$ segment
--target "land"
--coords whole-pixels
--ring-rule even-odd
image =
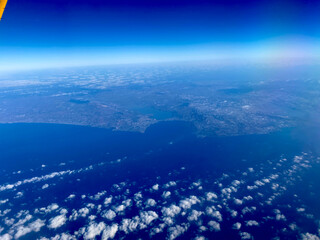
[[[160,121],[171,121],[176,120],[192,122],[199,135],[239,135],[269,133],[284,128],[296,126],[306,121],[318,119],[320,92],[320,75],[317,66],[295,66],[247,65],[235,66],[211,64],[177,64],[134,65],[104,66],[8,73],[0,75],[0,123],[53,123],[82,125],[105,128],[111,128],[115,130],[144,132],[149,126]]]

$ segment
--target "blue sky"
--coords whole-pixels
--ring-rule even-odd
[[[57,66],[86,65],[131,62],[150,62],[180,60],[188,60],[230,58],[307,57],[317,57],[320,52],[319,48],[320,30],[320,2],[308,0],[301,1],[287,0],[276,1],[222,0],[147,0],[45,0],[9,0],[3,19],[0,23],[0,70]]]

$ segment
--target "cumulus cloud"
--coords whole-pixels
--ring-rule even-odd
[[[170,191],[164,191],[162,195],[163,198],[167,198],[170,197],[171,193]]]
[[[112,239],[114,238],[118,230],[118,224],[114,224],[111,226],[107,226],[103,231],[102,235],[101,240],[105,240]]]
[[[249,201],[254,199],[253,198],[253,197],[249,195],[244,197],[243,196],[243,200]]]
[[[75,194],[71,194],[66,198],[69,200],[75,198]]]
[[[195,196],[190,196],[190,198],[187,198],[183,200],[181,200],[179,206],[184,209],[188,209],[192,207],[191,206],[195,204],[200,203],[200,200]]]
[[[0,236],[0,240],[11,240],[12,238],[12,236],[7,233],[5,234]]]
[[[206,193],[206,197],[207,201],[210,201],[214,199],[217,199],[218,197],[215,193],[211,192],[207,192],[209,193]]]
[[[105,223],[101,222],[98,224],[94,222],[91,222],[88,227],[87,227],[85,232],[83,236],[83,237],[85,240],[94,239],[101,234],[101,233],[106,227]]]
[[[140,217],[141,221],[147,225],[151,224],[150,223],[158,218],[158,214],[156,212],[152,211],[146,211],[144,212],[140,212]]]
[[[155,191],[159,190],[159,184],[156,184],[152,186],[152,189]]]
[[[134,200],[136,201],[140,201],[143,197],[142,193],[140,192],[136,193],[134,195]]]
[[[31,232],[39,232],[41,228],[45,225],[45,221],[39,219],[35,221],[31,223],[30,223],[26,226],[19,226],[17,229],[17,231],[14,237],[17,239]]]
[[[63,214],[50,219],[49,222],[48,228],[54,229],[58,228],[62,226],[66,223],[67,219],[65,215]]]
[[[93,196],[89,196],[90,199],[98,201],[97,200],[101,199],[101,197],[103,197],[106,193],[106,191],[102,191],[100,192],[99,192]]]
[[[243,201],[239,199],[235,198],[234,201],[235,204],[238,205],[242,205]]]
[[[185,232],[186,232],[189,226],[190,225],[184,224],[180,224],[182,225],[177,225],[173,227],[170,227],[168,230],[168,238],[169,240],[173,240],[180,236],[181,235]]]
[[[208,224],[209,225],[211,230],[214,231],[216,231],[217,232],[221,230],[220,225],[218,222],[214,221],[209,221]]]
[[[239,186],[241,183],[239,180],[234,180],[231,184],[235,187]]]
[[[188,217],[188,220],[191,221],[198,221],[199,217],[203,214],[203,212],[195,210],[192,210],[192,211]]]
[[[44,208],[45,207],[38,209],[37,210],[36,208],[35,213],[40,213],[45,214],[50,213],[58,209],[59,207],[59,205],[55,203],[53,203],[51,204]]]
[[[122,222],[120,229],[126,233],[128,233],[133,232],[137,230],[146,228],[151,222],[158,218],[158,214],[153,211],[149,211],[145,212],[140,212],[140,216],[136,216],[131,219],[123,219]]]
[[[118,212],[123,212],[125,210],[126,206],[122,204],[120,205],[116,207],[115,206],[115,210],[114,208],[115,212],[120,213]]]
[[[104,203],[105,206],[108,206],[112,201],[113,197],[112,196],[108,196],[110,197],[105,198]]]
[[[163,186],[165,187],[163,188],[168,188],[174,186],[176,186],[177,185],[175,181],[171,181],[169,182]]]
[[[246,221],[246,226],[259,226],[259,223],[257,221],[253,220],[248,220],[250,221]]]
[[[197,237],[193,240],[205,240],[205,237],[203,236],[195,236]]]
[[[78,213],[80,217],[86,217],[89,213],[90,212],[89,208],[85,207],[80,209],[79,209]]]
[[[139,217],[137,216],[133,217],[135,218],[129,219],[126,218],[122,220],[121,230],[128,234],[129,233],[134,231],[138,228],[140,221]]]
[[[241,238],[241,239],[245,240],[248,239],[252,239],[251,233],[250,235],[248,232],[240,232],[239,234]]]
[[[293,180],[293,176],[284,178],[285,182],[281,182],[283,174],[277,166],[277,174],[269,174],[267,167],[256,166],[255,176],[248,171],[246,176],[238,173],[226,175],[214,181],[214,188],[208,185],[209,181],[201,179],[195,182],[190,182],[180,189],[175,189],[176,181],[171,181],[161,186],[167,190],[158,192],[159,184],[146,186],[137,189],[137,182],[132,183],[126,182],[115,184],[110,190],[113,196],[105,197],[108,190],[99,192],[91,196],[86,195],[81,199],[82,208],[72,210],[68,220],[73,221],[82,217],[87,218],[78,222],[88,222],[90,224],[77,230],[72,235],[60,233],[54,237],[50,236],[52,240],[65,239],[92,239],[96,238],[107,239],[117,238],[124,233],[128,234],[145,229],[144,233],[148,232],[150,237],[158,233],[168,234],[167,239],[174,239],[184,234],[188,229],[198,231],[192,235],[198,239],[204,239],[197,234],[211,237],[215,231],[228,230],[224,228],[222,215],[229,226],[229,230],[233,229],[238,231],[242,239],[252,239],[250,230],[254,230],[253,226],[259,226],[258,221],[247,219],[254,218],[254,211],[259,211],[252,203],[262,208],[268,202],[273,200],[286,190],[285,184]],[[6,215],[3,222],[10,231],[10,237],[21,237],[33,231],[39,231],[45,224],[45,220],[34,221],[28,210],[10,214],[9,210],[0,210],[0,217]],[[54,203],[48,206],[37,209],[33,213],[42,214],[43,218],[52,218],[47,223],[48,228],[55,229],[54,234],[63,229],[57,229],[67,223],[67,209]],[[279,209],[274,210],[274,215],[266,217],[262,215],[263,219],[260,224],[264,224],[266,220],[287,220],[281,212],[285,206],[280,205]],[[290,204],[290,208],[299,216],[306,218],[305,205]],[[286,230],[294,231],[298,234],[304,231],[302,227],[290,224]],[[299,235],[305,239],[312,239],[317,240],[315,233],[306,233]],[[72,203],[67,199],[73,199],[75,195],[71,194],[60,205]],[[255,182],[250,186],[244,186],[245,182]],[[296,167],[287,172],[291,174],[298,167],[296,163]],[[96,204],[82,202],[90,199]],[[98,221],[100,217],[104,218],[104,223]],[[202,182],[204,191],[199,191]],[[243,208],[235,205],[246,205],[251,204]],[[190,192],[200,194],[190,196]],[[260,191],[247,191],[259,188]],[[238,222],[238,218],[243,220],[242,224]],[[0,233],[6,229],[0,227]],[[247,233],[240,231],[249,229]],[[255,198],[260,202],[251,201]],[[112,221],[107,227],[107,221]],[[51,217],[54,213],[59,216]],[[241,214],[231,208],[237,209]],[[80,197],[82,193],[76,193]],[[209,230],[213,232],[204,233]],[[232,180],[236,178],[240,180]]]
[[[309,233],[303,233],[305,234],[301,234],[301,239],[304,240],[320,240],[320,238],[316,235]]]
[[[103,212],[102,212],[101,216],[104,218],[105,218],[111,221],[112,220],[116,217],[116,213],[112,210],[111,209]]]
[[[250,206],[252,207],[246,207],[242,209],[242,214],[251,213],[255,211],[256,211],[256,207],[254,206]]]
[[[241,223],[237,222],[238,223],[233,224],[232,228],[238,230],[241,228]]]
[[[156,205],[156,201],[153,199],[148,199],[145,203],[146,207],[152,207]]]
[[[0,200],[0,205],[7,203],[9,200],[10,199],[3,199],[5,200]]]
[[[206,210],[207,215],[211,216],[215,218],[220,222],[223,220],[222,217],[222,215],[219,211],[215,210],[211,207],[207,207]]]
[[[181,212],[181,208],[180,207],[173,204],[174,205],[172,205],[169,207],[163,207],[162,210],[161,210],[164,216],[173,217],[174,217],[180,213]]]
[[[231,210],[230,213],[231,217],[233,217],[233,218],[237,217],[238,213],[237,211],[233,210]]]

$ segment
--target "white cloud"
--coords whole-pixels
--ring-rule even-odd
[[[66,198],[70,200],[71,199],[75,198],[75,194],[71,194]]]
[[[156,184],[152,186],[152,189],[155,191],[159,190],[159,184]]]
[[[44,207],[39,209],[37,209],[36,208],[35,213],[39,213],[37,212],[44,214],[50,213],[58,209],[59,207],[59,205],[55,203],[53,203],[49,205],[45,208]]]
[[[177,225],[173,227],[170,227],[168,230],[168,234],[169,232],[168,238],[169,240],[173,240],[180,236],[181,235],[185,232],[186,232],[189,226],[190,225],[184,224],[180,225]]]
[[[67,214],[68,212],[68,210],[64,208],[63,207],[60,211],[60,214]]]
[[[146,207],[152,207],[156,205],[157,204],[155,200],[153,199],[148,199],[145,203]]]
[[[20,198],[24,195],[23,192],[17,192],[15,197],[13,198]]]
[[[7,218],[7,216],[4,220],[4,223],[8,226],[9,226],[13,225],[15,220],[12,218]]]
[[[234,201],[235,204],[238,205],[242,205],[243,201],[239,199],[235,198]]]
[[[110,196],[106,198],[105,197],[104,204],[106,206],[107,206],[112,202],[112,198],[114,197]]]
[[[167,198],[170,197],[171,193],[170,191],[164,191],[162,195],[163,198]]]
[[[115,212],[123,212],[125,209],[126,208],[125,205],[122,204],[116,207],[115,208]]]
[[[101,240],[105,240],[112,239],[114,238],[118,230],[118,224],[114,224],[111,226],[107,226],[103,232],[102,235]]]
[[[203,236],[198,236],[193,240],[205,240],[205,237]]]
[[[31,232],[39,232],[41,228],[45,225],[45,221],[39,219],[29,224],[27,225],[29,226],[19,226],[17,229],[17,231],[14,237],[17,239]]]
[[[241,239],[245,240],[246,239],[252,239],[252,238],[251,234],[250,234],[246,232],[240,232],[239,234],[241,238]]]
[[[141,192],[137,192],[139,193],[135,193],[134,196],[134,200],[137,201],[138,201],[143,198],[143,196]]]
[[[233,224],[232,228],[238,230],[241,228],[241,223],[237,222],[238,223]]]
[[[252,186],[248,185],[247,188],[249,190],[253,190],[258,188],[256,185]]]
[[[4,204],[10,200],[8,199],[3,199],[5,200],[0,200],[0,205]]]
[[[223,220],[222,217],[221,213],[219,211],[212,209],[214,208],[207,207],[206,210],[207,215],[211,216],[215,218],[220,222]]]
[[[249,195],[242,198],[247,201],[252,200],[253,200],[253,197]]]
[[[320,240],[320,238],[317,236],[313,234],[309,233],[304,233],[306,234],[301,234],[301,239],[304,240]]]
[[[214,221],[209,221],[208,224],[209,225],[211,230],[213,230],[217,232],[221,230],[220,225],[218,222]]]
[[[97,200],[96,201],[100,199],[102,199],[100,198],[106,194],[106,191],[103,191],[99,192],[93,196],[88,197],[93,200]]]
[[[0,186],[0,191],[3,191],[15,188],[16,187],[18,187],[22,185],[30,183],[34,183],[43,181],[68,174],[72,174],[76,171],[67,170],[67,171],[54,172],[50,174],[39,177],[35,177],[28,179],[24,179],[26,180],[16,182],[16,183],[4,185]]]
[[[132,200],[131,199],[127,199],[127,200],[122,201],[122,204],[126,207],[128,207],[132,205]]]
[[[69,234],[70,233],[61,233],[63,234],[58,234],[52,238],[50,239],[53,240],[76,240],[76,236],[75,238],[74,236]],[[46,238],[42,238],[39,240],[49,240]]]
[[[107,220],[112,220],[116,217],[116,213],[112,210],[110,208],[110,210],[102,212],[101,216],[104,218],[109,219]]]
[[[297,212],[304,212],[305,210],[305,208],[297,208]]]
[[[195,196],[190,196],[190,198],[187,198],[183,200],[181,200],[179,206],[183,208],[183,209],[187,209],[191,208],[191,206],[197,203],[200,203],[200,200]]]
[[[198,221],[199,217],[203,214],[203,212],[195,210],[192,210],[191,214],[188,216],[188,220],[191,221]]]
[[[257,221],[253,220],[248,220],[250,221],[246,221],[246,226],[259,226],[259,223]]]
[[[49,223],[48,228],[54,229],[58,228],[62,226],[66,223],[67,219],[65,215],[63,214],[50,219]]]
[[[94,239],[101,234],[102,231],[105,230],[106,226],[103,222],[101,222],[98,224],[94,222],[91,222],[87,228],[86,227],[86,232],[85,232],[83,237],[85,240],[90,239]]]
[[[253,183],[257,186],[264,186],[265,184],[266,183],[259,181],[261,180],[257,180]]]
[[[256,207],[254,206],[250,207],[246,207],[242,209],[242,214],[250,213],[255,211],[256,209]]]
[[[163,186],[165,187],[163,188],[168,188],[174,186],[176,186],[177,185],[175,181],[171,181],[169,182]]]
[[[161,210],[164,216],[173,217],[174,217],[180,213],[181,212],[181,208],[175,205],[171,205],[171,206],[167,208],[168,207],[163,207],[162,210]]]
[[[135,231],[137,229],[140,222],[140,220],[138,216],[135,217],[131,219],[128,219],[126,218],[122,220],[122,224],[120,228],[123,231],[128,234],[129,233]]]
[[[7,234],[2,235],[0,236],[0,240],[11,240],[12,238],[12,236],[7,233]]]
[[[89,208],[85,207],[80,209],[79,210],[78,212],[79,216],[84,217],[86,217],[89,213],[90,212]]]
[[[147,225],[151,224],[150,223],[158,218],[158,214],[156,212],[152,211],[146,211],[144,212],[140,212],[140,217],[141,221]]]
[[[286,219],[286,217],[282,214],[277,214],[276,216],[276,220],[280,221],[281,220],[285,221]]]
[[[156,227],[151,229],[150,234],[150,236],[156,235],[157,234],[163,232],[164,228],[165,228],[166,224],[162,223],[160,224]]]
[[[0,191],[3,191],[12,189],[20,186],[25,184],[34,183],[45,181],[56,177],[61,177],[65,175],[70,175],[83,172],[88,171],[93,169],[93,165],[90,165],[90,166],[83,168],[82,168],[75,170],[70,170],[55,172],[45,175],[38,177],[34,177],[20,181],[15,182],[15,183],[3,185],[0,186]],[[101,163],[99,164],[97,164],[97,166],[101,165]]]
[[[26,211],[26,215],[27,214],[24,218],[21,219],[20,218],[18,222],[14,224],[14,226],[18,226],[23,225],[27,222],[32,219],[32,215],[28,214],[29,211]]]
[[[213,199],[217,199],[218,197],[215,193],[209,192],[207,194],[206,192],[206,197],[207,201],[211,201]]]
[[[151,222],[158,218],[158,215],[153,211],[149,211],[145,212],[140,212],[140,216],[136,216],[131,219],[123,219],[122,222],[120,229],[126,233],[129,233],[137,230],[146,228]]]
[[[231,184],[235,187],[236,187],[242,183],[238,180],[234,180]]]
[[[237,211],[233,210],[231,210],[230,214],[233,218],[237,217],[238,213]]]

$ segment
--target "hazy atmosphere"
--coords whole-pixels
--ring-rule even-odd
[[[94,240],[120,239],[265,240],[320,240],[320,66],[320,1],[183,0],[38,0],[0,0],[0,6],[5,6],[0,25],[0,240]]]

